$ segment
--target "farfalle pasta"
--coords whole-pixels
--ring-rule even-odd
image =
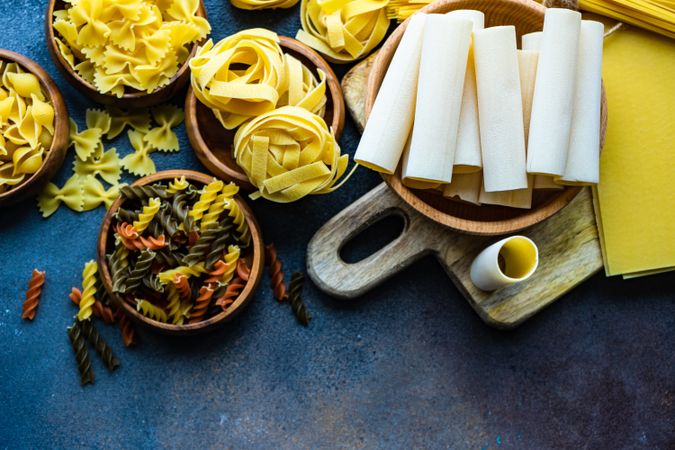
[[[280,106],[290,105],[303,107],[312,112],[323,114],[326,101],[325,91],[326,85],[325,74],[319,71],[319,80],[294,57],[283,53],[277,33],[263,29],[251,29],[237,33],[222,40],[215,45],[210,40],[198,50],[196,56],[190,60],[192,87],[197,98],[205,105],[211,108],[216,117],[226,129],[230,130],[257,116],[271,111]]]
[[[348,63],[367,56],[382,40],[385,36],[389,26],[386,10],[389,0],[302,0],[301,7],[301,21],[302,29],[297,32],[296,39],[306,44],[338,63]]]
[[[283,9],[290,8],[297,4],[299,0],[231,0],[232,5],[238,8],[248,10],[275,9]]]
[[[53,27],[56,32],[56,47],[67,64],[71,66],[83,80],[93,85],[99,92],[121,97],[130,90],[151,93],[170,82],[188,58],[192,46],[206,37],[211,30],[207,19],[198,15],[199,0],[126,0],[122,1],[78,0],[69,2],[66,9],[54,12]]]
[[[42,89],[39,79],[34,75],[24,71],[18,64],[0,60],[0,194],[10,190],[24,182],[40,169],[47,154],[50,149],[54,133],[55,111]]]
[[[251,183],[259,190],[250,196],[254,198],[262,197],[280,203],[292,202],[311,194],[324,194],[332,192],[340,186],[337,182],[345,174],[349,156],[340,154],[340,147],[322,118],[299,107],[287,106],[256,118],[239,129],[234,139],[234,152],[237,163],[245,172]]]

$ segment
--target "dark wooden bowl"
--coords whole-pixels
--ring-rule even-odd
[[[567,187],[557,191],[535,190],[533,194],[532,208],[528,210],[491,205],[479,206],[445,198],[433,190],[417,190],[408,188],[402,183],[399,172],[392,175],[383,175],[384,179],[395,192],[408,204],[418,212],[436,222],[452,229],[470,234],[487,236],[513,233],[525,229],[550,217],[566,206],[581,191],[582,187]],[[485,27],[504,25],[515,25],[518,39],[524,34],[542,30],[546,7],[529,0],[438,0],[421,10],[421,12],[431,14],[442,14],[459,9],[473,9],[481,11],[485,14]],[[372,109],[375,99],[394,53],[408,24],[408,20],[397,28],[386,41],[375,60],[369,77],[366,101],[366,117]],[[601,115],[601,148],[604,143],[607,124],[607,102],[603,88]]]
[[[226,130],[213,114],[210,108],[201,103],[190,88],[187,93],[185,105],[185,119],[187,133],[192,147],[199,160],[217,177],[234,181],[247,191],[255,190],[244,171],[237,164],[232,153],[232,146],[236,130]],[[343,94],[337,77],[332,69],[320,55],[308,46],[292,38],[280,36],[280,45],[285,52],[297,58],[318,77],[317,69],[321,69],[326,74],[327,92],[327,103],[324,118],[327,124],[334,130],[336,139],[340,138],[344,127],[345,115],[345,106]]]
[[[143,108],[153,106],[170,100],[184,88],[189,79],[188,61],[195,55],[199,43],[194,43],[189,56],[168,84],[157,89],[150,94],[128,88],[126,93],[120,98],[113,95],[100,93],[94,86],[86,81],[74,70],[70,66],[60,53],[54,40],[55,34],[53,26],[53,14],[55,10],[65,9],[65,2],[61,0],[49,0],[45,18],[45,31],[47,47],[57,68],[68,82],[77,90],[95,102],[105,105],[126,108]],[[206,19],[206,12],[201,0],[199,4],[198,14]]]
[[[156,321],[149,318],[137,311],[135,305],[126,301],[112,290],[112,279],[105,255],[111,251],[113,214],[123,205],[124,199],[120,197],[112,205],[104,217],[99,236],[97,250],[100,277],[106,290],[116,305],[136,322],[163,333],[174,335],[184,335],[195,334],[215,329],[236,317],[252,299],[262,278],[264,266],[264,244],[260,228],[250,208],[239,195],[235,199],[245,216],[251,233],[251,244],[241,256],[247,263],[251,270],[249,279],[241,293],[234,303],[225,311],[204,321],[194,324],[175,325]],[[137,186],[151,184],[162,181],[170,181],[177,177],[185,176],[188,180],[200,184],[206,184],[213,180],[213,176],[194,171],[182,170],[167,170],[139,179],[132,186]]]
[[[69,145],[69,118],[67,108],[62,96],[56,84],[40,65],[23,55],[6,50],[0,48],[0,60],[18,63],[22,68],[36,76],[39,80],[46,95],[51,102],[55,112],[54,134],[51,146],[46,155],[39,170],[14,188],[4,193],[0,193],[0,207],[6,206],[22,200],[36,193],[52,178],[62,165]]]

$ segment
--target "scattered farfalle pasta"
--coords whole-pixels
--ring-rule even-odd
[[[239,32],[220,41],[215,45],[210,40],[203,46],[199,48],[195,57],[190,60],[192,87],[197,98],[205,105],[212,109],[215,116],[226,129],[230,130],[255,117],[269,112],[280,106],[292,105],[302,107],[314,113],[323,114],[326,102],[326,75],[320,71],[318,81],[310,70],[294,57],[283,53],[277,33],[267,30],[258,28]]]
[[[126,186],[121,189],[124,209],[116,210],[111,228],[113,234],[106,259],[112,280],[112,291],[122,299],[152,319],[177,325],[198,323],[219,313],[234,301],[247,281],[250,271],[244,261],[244,251],[250,247],[250,230],[240,207],[237,214],[230,215],[238,187],[216,179],[199,187],[183,177],[169,181],[168,185],[159,183],[143,186]],[[206,228],[202,230],[197,219],[209,219]],[[215,201],[222,203],[222,208],[211,208]],[[227,290],[227,299],[216,305],[216,300],[223,298]],[[236,275],[237,286],[228,290]]]
[[[80,159],[79,157],[74,159],[73,168],[74,173],[81,176],[93,175],[94,176],[100,176],[106,183],[113,185],[118,185],[122,174],[121,165],[121,161],[115,148],[111,148],[103,153],[99,159],[89,157],[85,160]]]
[[[83,80],[92,85],[101,93],[122,97],[126,92],[137,91],[151,93],[170,82],[177,73],[181,65],[187,61],[192,45],[204,39],[211,30],[207,19],[198,15],[199,0],[175,0],[171,1],[139,0],[110,1],[92,0],[79,0],[66,3],[66,9],[55,11],[53,22],[57,47],[62,57],[79,75]]]
[[[389,0],[302,0],[301,7],[301,23],[302,29],[297,32],[296,39],[308,45],[321,53],[334,62],[339,63],[349,63],[367,56],[384,38],[389,27],[389,21],[386,11]]]
[[[140,176],[146,176],[156,172],[156,167],[154,162],[149,155],[156,150],[152,145],[145,141],[145,136],[143,133],[133,130],[129,130],[128,133],[129,140],[135,151],[127,155],[122,159],[121,164],[126,170],[135,175]]]
[[[182,109],[173,105],[167,104],[153,108],[151,112],[154,119],[159,127],[149,130],[143,139],[147,143],[153,148],[160,151],[173,152],[179,151],[180,147],[177,135],[171,130],[183,122],[184,118],[184,113]]]
[[[40,301],[42,291],[45,281],[45,272],[34,269],[25,295],[25,300],[22,307],[22,319],[32,320],[35,318]]]
[[[348,155],[340,155],[340,148],[333,133],[329,131],[324,120],[318,116],[298,107],[286,106],[258,117],[240,128],[236,134],[234,142],[234,151],[237,164],[243,169],[251,182],[259,190],[250,196],[254,198],[262,197],[280,203],[286,203],[298,200],[310,194],[325,194],[336,190],[348,177],[338,184],[338,180],[344,175],[348,164]]]
[[[290,8],[296,5],[299,0],[231,0],[232,5],[238,8],[248,10],[275,9],[285,9]]]
[[[37,77],[31,73],[26,72],[16,63],[0,60],[0,194],[8,191],[24,182],[40,169],[51,147],[54,132],[55,112],[50,100],[45,94]]]

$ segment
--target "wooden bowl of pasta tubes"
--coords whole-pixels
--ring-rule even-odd
[[[22,55],[9,51],[0,49],[0,207],[18,202],[39,191],[58,171],[64,160],[69,142],[69,122],[67,108],[58,87],[50,77],[37,63]]]
[[[345,102],[338,78],[328,63],[315,51],[306,45],[290,37],[280,36],[266,30],[256,29],[240,32],[217,43],[216,48],[226,40],[234,39],[246,33],[258,33],[270,41],[278,40],[278,48],[273,44],[262,50],[249,47],[245,48],[263,56],[254,64],[259,64],[261,74],[254,82],[258,85],[267,84],[276,88],[266,91],[285,90],[275,100],[256,98],[249,103],[242,98],[216,102],[204,97],[203,92],[216,93],[210,89],[195,89],[199,84],[197,67],[192,67],[192,85],[186,97],[185,108],[186,130],[193,149],[199,160],[216,176],[234,181],[247,191],[256,190],[245,172],[238,164],[233,153],[234,138],[238,127],[245,121],[283,105],[310,104],[309,109],[323,119],[338,140],[343,132],[345,119]],[[276,71],[269,66],[279,52],[292,58],[276,59],[287,67]],[[238,73],[247,66],[238,61],[232,61],[233,65],[227,65],[225,69]],[[284,70],[290,79],[285,82],[279,80],[279,72]],[[242,108],[248,110],[251,115],[247,117],[237,113]],[[192,66],[199,64],[199,53]],[[277,83],[281,83],[284,87],[279,89]],[[255,39],[260,40],[260,36],[254,35]]]
[[[63,0],[49,0],[45,17],[45,31],[47,47],[57,68],[73,87],[97,103],[124,108],[144,108],[168,101],[182,90],[189,79],[188,61],[195,53],[198,46],[211,31],[202,0],[178,0],[151,6],[142,0],[121,3],[113,2],[99,2],[96,10],[96,2],[82,1],[71,4]]]
[[[194,334],[214,329],[236,317],[251,300],[261,279],[264,266],[264,247],[260,229],[251,210],[238,194],[238,187],[202,173],[183,170],[169,170],[145,177],[132,184],[121,188],[120,195],[106,214],[100,232],[97,252],[101,281],[117,306],[134,320],[163,333],[177,335]]]

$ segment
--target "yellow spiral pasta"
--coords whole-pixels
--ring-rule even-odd
[[[300,0],[231,0],[232,5],[238,8],[248,10],[273,9],[290,8],[294,6]]]
[[[55,111],[47,99],[36,76],[26,72],[16,63],[10,63],[0,60],[0,193],[8,191],[26,180],[40,169],[47,153],[50,149],[54,133]]]
[[[180,191],[187,189],[187,187],[191,184],[187,181],[185,175],[180,178],[176,178],[170,182],[167,189],[167,193],[171,195],[175,194]]]
[[[201,220],[201,230],[204,231],[208,226],[217,222],[220,216],[226,209],[227,203],[237,194],[239,189],[237,185],[233,183],[229,183],[224,186],[221,192],[210,206],[208,212],[204,214]]]
[[[235,157],[238,164],[245,172],[252,183],[258,190],[251,198],[262,197],[280,203],[292,202],[311,194],[323,194],[331,192],[341,186],[336,184],[346,171],[349,156],[340,154],[340,148],[331,132],[322,118],[301,108],[288,106],[258,117],[240,128],[235,136],[234,147]]]
[[[182,315],[180,294],[173,284],[169,284],[167,288],[167,306],[168,316],[171,320],[174,325],[180,325],[183,323],[184,319],[183,315]]]
[[[205,268],[203,263],[199,263],[192,266],[180,266],[176,268],[164,271],[159,273],[158,276],[159,279],[162,284],[166,284],[171,282],[176,274],[180,274],[189,277],[197,277],[208,272]]]
[[[222,277],[221,282],[222,284],[226,284],[230,282],[233,278],[236,270],[237,262],[240,258],[241,252],[239,247],[231,244],[228,248],[228,251],[224,258],[225,263],[227,264],[227,268]]]
[[[238,204],[235,199],[230,199],[226,204],[226,208],[229,212],[228,211],[228,216],[233,218],[234,222],[237,227],[236,231],[238,232],[240,241],[246,245],[250,243],[251,236],[249,227],[245,217]]]
[[[301,19],[302,29],[298,31],[296,38],[323,54],[334,62],[341,63],[352,62],[368,55],[382,40],[385,36],[389,26],[386,10],[389,0],[302,0],[301,7]]]
[[[158,198],[150,198],[147,205],[144,206],[142,211],[139,213],[138,220],[134,221],[133,225],[140,234],[149,226],[151,222],[159,211],[161,204],[161,200]]]
[[[79,305],[79,311],[77,315],[77,320],[80,321],[89,320],[93,312],[93,306],[95,302],[95,296],[97,291],[96,287],[98,267],[95,261],[91,260],[85,264],[82,275],[83,279],[83,285],[82,296]]]
[[[210,25],[206,19],[198,15],[199,0],[127,0],[121,1],[79,0],[66,2],[67,8],[54,13],[53,27],[57,34],[56,39],[57,48],[64,60],[87,82],[93,85],[100,92],[120,97],[130,89],[150,93],[169,83],[189,56],[191,45],[205,38],[210,31]]]
[[[234,129],[252,118],[271,111],[278,107],[290,105],[302,107],[314,113],[324,114],[326,100],[326,75],[319,70],[317,79],[311,71],[298,60],[292,56],[284,54],[279,44],[279,38],[276,33],[263,29],[251,29],[237,33],[222,40],[215,45],[210,41],[197,51],[197,55],[189,62],[192,73],[192,84],[195,94],[200,101],[211,109],[216,117],[226,129]]]
[[[220,192],[224,188],[224,183],[220,180],[215,179],[203,188],[199,199],[193,206],[189,214],[196,222],[199,222],[210,207],[217,198]]]
[[[136,309],[144,315],[154,320],[161,322],[167,322],[168,318],[166,311],[162,308],[157,306],[146,300],[140,299],[136,299]]]

